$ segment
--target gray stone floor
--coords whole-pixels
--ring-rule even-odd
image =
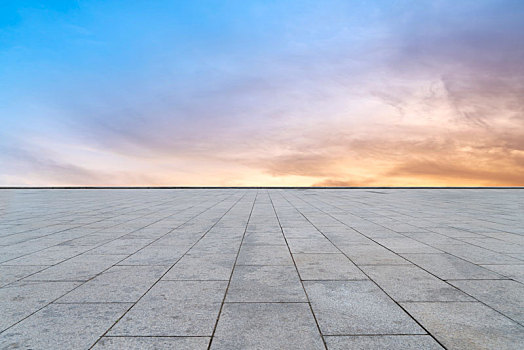
[[[389,349],[524,349],[524,190],[299,190],[197,189],[193,190],[0,190],[0,349]]]

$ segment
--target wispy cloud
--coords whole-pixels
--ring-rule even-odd
[[[37,10],[21,14],[21,21],[9,30],[23,51],[8,45],[3,63],[11,68],[7,76],[12,82],[14,92],[0,96],[8,105],[2,146],[5,182],[68,184],[276,185],[281,184],[314,185],[475,185],[523,185],[524,107],[524,7],[519,1],[377,2],[368,3],[336,1],[289,4],[254,2],[220,5],[212,11],[194,4],[175,9],[169,3],[146,9],[140,4],[129,5],[125,17],[120,12],[110,20],[102,13],[110,13],[114,5],[87,2],[87,6],[54,11],[54,22]],[[63,45],[45,46],[35,40],[34,28],[40,26],[59,33],[58,39]],[[132,22],[146,10],[156,20],[141,33]],[[117,35],[107,30],[110,24],[117,27]]]

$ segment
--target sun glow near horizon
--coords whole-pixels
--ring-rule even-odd
[[[0,14],[0,73],[1,77],[0,185],[173,186],[524,186],[524,3],[517,1],[324,1],[204,1],[199,3],[98,1],[63,2],[14,2]]]

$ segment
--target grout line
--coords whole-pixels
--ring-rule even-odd
[[[179,258],[159,277],[145,292],[138,300],[114,322],[88,349],[92,349],[100,339],[106,335],[126,314],[154,287],[192,248],[210,231],[245,195],[244,194],[217,220],[192,246]],[[232,197],[234,195],[231,195],[216,203],[188,220],[184,223],[179,225],[177,228],[183,225],[204,213],[221,203]],[[159,238],[158,239],[162,238],[163,236]]]
[[[245,236],[255,205],[258,195],[258,191],[257,191],[253,200],[253,202],[244,231],[235,259],[231,272],[221,304],[219,310],[213,329],[209,343],[207,349],[210,350],[216,331],[225,302],[227,295],[231,282],[234,271],[242,245],[243,239],[244,241]]]
[[[298,270],[294,256],[289,246],[288,241],[283,230],[280,219],[277,212],[273,201],[269,192],[268,191],[268,195],[276,217],[280,227],[282,235],[284,239],[295,268],[298,277],[302,286],[310,310],[316,325],[318,331],[323,343],[325,349],[327,350],[327,344],[323,334],[322,333],[321,329],[316,316],[314,312],[308,295],[302,279]]]
[[[506,315],[491,306],[487,304],[470,294],[451,284],[446,280],[442,279],[436,275],[422,267],[414,263],[403,256],[394,252],[389,248],[377,242],[372,238],[365,235],[356,229],[348,225],[342,221],[332,215],[304,200],[300,198],[295,196],[297,199],[301,200],[308,205],[314,208],[331,217],[343,225],[353,229],[354,230],[364,236],[381,246],[395,254],[408,261],[415,266],[425,271],[431,275],[447,284],[451,287],[459,290],[470,297],[501,315],[506,318],[520,325],[523,324]],[[472,263],[462,258],[455,256],[457,258],[461,260],[465,261],[477,266],[482,267]],[[341,210],[340,208],[334,205],[328,204],[331,206]],[[453,255],[445,252],[441,254],[447,254],[453,256]],[[412,318],[414,317],[405,310]],[[322,203],[326,204],[325,202],[321,201]],[[311,223],[315,228],[316,226]],[[506,279],[500,279],[503,280],[508,280]],[[368,221],[370,220],[364,219]]]
[[[98,276],[118,264],[118,262],[113,265],[96,274],[90,278],[86,281],[84,281],[77,286],[61,295],[53,300],[34,311],[28,315],[20,319],[16,322],[8,327],[0,331],[0,335],[16,325],[48,306],[54,303],[61,298],[75,290]],[[44,271],[49,268],[83,254],[89,251],[97,248],[102,245],[109,243],[107,242],[102,244],[94,247],[82,253],[59,262],[44,269],[38,272]],[[1,287],[3,288],[33,275],[37,273],[35,273]],[[226,199],[223,200],[210,207],[202,212],[195,216],[196,217]],[[169,233],[184,224],[181,224],[164,235],[170,234]],[[128,255],[119,261],[119,262],[124,260],[128,258]],[[188,222],[194,218],[194,217],[186,221]],[[34,282],[29,280],[28,280],[27,283]],[[173,202],[172,200],[167,202]],[[118,227],[118,224],[114,225]],[[117,240],[118,238],[113,239]],[[146,225],[146,227],[150,225]]]
[[[337,246],[321,231],[299,210],[286,198],[281,194],[282,197],[314,227],[329,241],[338,249],[339,249],[342,254],[350,261],[378,288],[386,295],[400,308],[417,324],[428,334],[440,345],[445,349],[448,349],[432,334],[416,319],[401,305],[394,299],[376,282],[362,269],[357,265]],[[317,210],[323,211],[317,208]]]

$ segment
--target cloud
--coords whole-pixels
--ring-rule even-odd
[[[25,129],[13,134],[18,150],[5,153],[3,173],[24,175],[28,183],[33,181],[75,184],[186,184],[195,180],[207,184],[274,184],[298,181],[302,184],[393,185],[428,184],[521,184],[523,171],[524,123],[524,46],[524,28],[520,16],[524,7],[520,2],[438,2],[427,4],[399,1],[341,7],[308,3],[300,12],[295,11],[273,28],[259,18],[268,8],[240,24],[230,23],[223,35],[200,33],[176,33],[176,28],[158,32],[161,23],[147,29],[155,44],[150,46],[150,37],[121,38],[133,42],[133,48],[144,46],[137,58],[118,56],[122,61],[61,77],[59,85],[48,79],[42,84],[46,93],[26,96],[15,104],[26,113],[16,113]],[[73,147],[48,146],[52,141]],[[281,5],[279,15],[286,15],[286,6]],[[87,148],[98,156],[89,158]],[[33,108],[26,112],[24,100]],[[50,71],[62,72],[61,66]]]
[[[473,183],[477,183],[483,185],[496,185],[519,186],[524,186],[524,167],[520,166],[517,168],[513,167],[494,170],[472,165],[453,164],[452,162],[444,162],[436,160],[412,160],[404,163],[390,171],[387,175],[395,177],[401,176],[408,177],[419,177],[426,178],[432,181],[436,181],[453,184],[462,183],[468,184]],[[516,172],[516,169],[521,170]]]
[[[91,184],[95,183],[103,178],[103,174],[99,174],[88,170],[80,166],[61,162],[49,158],[38,152],[25,150],[20,148],[2,148],[3,175],[20,176],[20,183],[31,183],[32,181],[65,184],[65,183],[76,184],[80,183]]]
[[[30,185],[51,186],[55,185],[60,186],[68,185],[75,186],[115,186],[125,184],[146,184],[154,182],[154,178],[149,176],[121,171],[112,173],[89,169],[78,165],[54,159],[48,157],[49,153],[36,150],[30,150],[14,147],[1,147],[2,155],[0,163],[3,170],[1,175],[3,179],[8,179],[10,183],[4,183],[1,185]]]

